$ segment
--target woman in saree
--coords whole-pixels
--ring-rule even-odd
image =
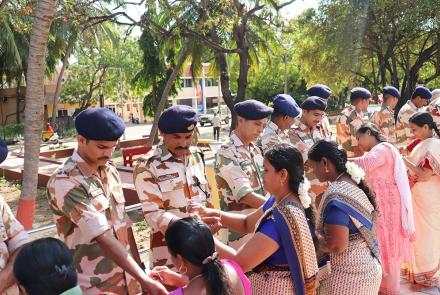
[[[402,152],[410,156],[404,158],[406,165],[408,168],[412,186],[413,205],[416,236],[414,244],[414,258],[411,264],[406,270],[411,280],[418,284],[428,286],[439,287],[440,283],[438,274],[440,257],[440,200],[439,196],[440,188],[440,140],[432,135],[434,131],[440,138],[440,133],[430,114],[426,112],[418,112],[409,119],[409,125],[416,139],[405,148]]]
[[[410,187],[406,171],[406,167],[402,157],[396,147],[386,141],[376,126],[370,123],[364,123],[357,131],[356,135],[360,149],[366,152],[363,156],[351,159],[355,163],[365,171],[366,175],[366,183],[371,188],[374,193],[379,213],[377,217],[377,236],[379,243],[383,273],[380,294],[385,294],[394,295],[399,294],[400,286],[400,270],[404,262],[411,258],[412,248],[410,239],[414,237],[415,231]]]
[[[375,216],[376,212],[374,198],[370,191],[363,181],[364,173],[355,163],[347,162],[347,153],[338,147],[336,143],[328,141],[319,141],[312,146],[308,156],[309,161],[316,175],[320,181],[327,181],[332,182],[321,199],[318,209],[317,234],[320,241],[320,251],[329,253],[331,271],[326,276],[321,278],[318,294],[323,295],[331,294],[352,295],[374,295],[378,294],[382,276],[379,251],[375,233]]]
[[[252,295],[281,294],[310,295],[315,294],[316,286],[317,263],[314,244],[308,222],[311,218],[311,199],[307,193],[310,185],[304,175],[304,166],[301,153],[289,144],[280,144],[265,153],[263,178],[264,188],[271,196],[263,206],[255,212],[245,215],[230,213],[194,205],[191,209],[206,218],[210,216],[219,216],[222,225],[235,231],[245,233],[254,232],[252,238],[237,251],[230,247],[216,240],[217,251],[221,257],[236,261],[248,274],[252,287]]]

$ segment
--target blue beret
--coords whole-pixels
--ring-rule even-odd
[[[75,120],[75,127],[79,135],[81,135],[86,138],[90,140],[115,141],[121,137],[125,130],[125,125],[122,119],[115,114],[114,112],[107,108],[89,108],[79,113]]]
[[[328,99],[331,94],[331,90],[327,85],[321,84],[314,84],[316,85],[312,85],[308,90],[307,88],[307,93],[309,97],[314,96],[316,96],[326,100],[327,99]]]
[[[431,91],[427,88],[423,86],[417,86],[412,95],[412,98],[419,96],[424,99],[429,100],[431,99],[432,95]]]
[[[0,141],[0,163],[2,163],[7,157],[8,153],[8,149],[5,141],[1,140]]]
[[[279,94],[274,98],[273,102],[273,106],[274,112],[276,112],[294,118],[300,115],[301,112],[299,107],[295,100],[290,95],[286,94]]]
[[[400,91],[396,88],[392,86],[387,86],[385,87],[384,87],[383,91],[383,95],[387,95],[386,94],[399,98],[401,97]]]
[[[234,110],[237,114],[237,115],[242,117],[248,120],[259,120],[267,117],[272,114],[273,110],[272,108],[267,106],[263,103],[262,102],[251,99],[250,100],[246,100],[235,104],[234,106]]]
[[[308,97],[301,105],[301,108],[304,110],[320,110],[325,111],[327,106],[327,104],[325,100],[317,96],[310,96],[312,97]]]
[[[178,133],[188,133],[193,131],[196,126],[198,119],[197,114],[193,108],[189,106],[185,105],[176,105],[170,107],[163,112],[160,117],[158,123],[158,127],[160,131],[167,134]]]
[[[367,89],[360,87],[356,87],[352,89],[350,93],[350,99],[351,101],[357,99],[361,98],[362,99],[370,99],[371,97],[371,93]]]

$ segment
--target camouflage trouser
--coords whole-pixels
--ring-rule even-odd
[[[249,241],[253,234],[245,234],[231,231],[227,229],[226,229],[219,235],[224,238],[227,237],[227,239],[221,240],[224,242],[228,245],[236,250],[237,250],[248,241]],[[242,214],[246,215],[255,211],[255,209],[245,209],[241,211],[230,211],[228,212]]]
[[[150,246],[149,261],[150,269],[157,266],[163,266],[165,265],[171,268],[173,267],[165,240],[164,235],[159,231],[155,232],[150,232]]]

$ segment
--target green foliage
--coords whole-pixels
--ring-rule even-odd
[[[301,70],[302,74],[310,84],[317,83],[325,83],[331,86],[335,94],[342,93],[345,87],[362,86],[369,88],[373,92],[380,92],[383,86],[391,84],[400,88],[404,98],[408,97],[417,83],[425,84],[433,86],[440,80],[440,20],[436,12],[440,4],[439,0],[402,0],[397,2],[392,0],[359,1],[347,0],[340,1],[328,0],[321,0],[318,10],[310,10],[305,12],[293,22],[295,29],[293,38],[297,48],[296,59],[301,61]]]
[[[305,81],[301,79],[297,65],[291,60],[292,48],[289,50],[276,50],[272,52],[271,57],[265,56],[261,57],[260,60],[258,70],[251,71],[249,75],[247,95],[250,98],[259,100],[268,103],[278,94],[284,93],[285,78],[285,74],[287,70],[287,93],[299,101],[306,99],[306,92]]]
[[[144,97],[143,102],[143,109],[144,115],[153,116],[160,98],[164,90],[169,77],[175,65],[175,48],[166,46],[165,42],[159,38],[154,36],[150,31],[144,30],[139,40],[139,46],[143,53],[141,70],[136,73],[132,80],[132,84],[141,89],[147,91],[147,93]],[[177,90],[179,86],[178,80],[177,78],[171,89],[169,95],[173,96],[177,94]]]
[[[11,124],[5,125],[0,127],[0,138],[1,138],[7,142],[13,142],[24,137],[24,124],[20,123],[22,124]]]
[[[69,67],[69,74],[62,91],[62,101],[72,104],[78,104],[81,109],[98,102],[99,96],[101,89],[105,99],[109,98],[119,102],[120,96],[120,76],[119,69],[122,70],[123,91],[124,100],[136,98],[142,96],[142,88],[132,84],[131,82],[141,66],[140,62],[141,58],[141,53],[135,40],[129,39],[115,43],[109,38],[98,35],[96,38],[88,40],[91,43],[81,43],[77,48],[75,56],[79,62]],[[114,26],[112,35],[118,39],[121,39],[118,30]]]

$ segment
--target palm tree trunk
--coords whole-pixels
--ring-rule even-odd
[[[63,63],[61,68],[59,74],[57,81],[56,88],[53,99],[52,121],[52,125],[54,125],[56,121],[57,113],[58,109],[57,107],[60,96],[62,86],[63,82],[63,76],[66,69],[68,65],[68,60],[73,50],[73,49],[76,39],[77,34],[73,31],[72,34],[69,38],[68,43],[65,54],[63,59]]]
[[[166,102],[168,98],[169,93],[174,82],[177,77],[178,73],[179,73],[184,62],[190,53],[191,51],[189,45],[184,45],[174,69],[170,76],[168,80],[156,109],[154,119],[150,133],[149,138],[150,144],[153,145],[154,143],[154,138],[156,138],[158,127],[158,121],[161,114],[164,108]]]
[[[23,225],[27,229],[32,228],[35,210],[35,201],[37,194],[39,158],[41,135],[43,127],[44,99],[45,57],[50,26],[54,17],[57,0],[39,0],[35,10],[34,19],[31,32],[30,40],[28,64],[27,75],[26,108],[25,107],[24,163],[22,189],[18,206],[17,218]]]

